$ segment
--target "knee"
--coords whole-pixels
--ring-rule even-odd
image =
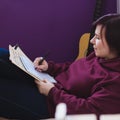
[[[1,59],[5,59],[8,60],[9,58],[9,51],[8,50],[4,48],[0,48],[0,57]]]

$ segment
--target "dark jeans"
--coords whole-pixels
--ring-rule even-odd
[[[9,61],[9,52],[5,49],[0,48],[0,116],[3,117],[14,119],[27,120],[35,120],[39,119],[48,118],[49,117],[48,110],[47,106],[46,97],[42,95],[39,93],[35,83],[34,82],[34,78],[31,77],[14,65]]]

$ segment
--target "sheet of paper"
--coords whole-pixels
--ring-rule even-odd
[[[36,70],[35,69],[33,64],[29,59],[24,56],[20,56],[20,58],[25,68],[29,73],[34,75],[38,78],[42,80],[44,80],[45,79],[50,81],[51,82],[56,82],[55,79],[48,74],[40,72],[39,72]]]

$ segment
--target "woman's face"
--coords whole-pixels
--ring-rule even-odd
[[[95,31],[95,35],[94,36],[90,41],[93,45],[94,50],[97,57],[99,57],[107,59],[111,59],[116,57],[117,55],[115,51],[110,50],[110,49],[107,43],[105,36],[105,28],[102,28],[102,25],[97,25]]]

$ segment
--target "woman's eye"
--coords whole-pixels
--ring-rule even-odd
[[[100,38],[98,37],[95,38],[98,40],[100,40]]]

